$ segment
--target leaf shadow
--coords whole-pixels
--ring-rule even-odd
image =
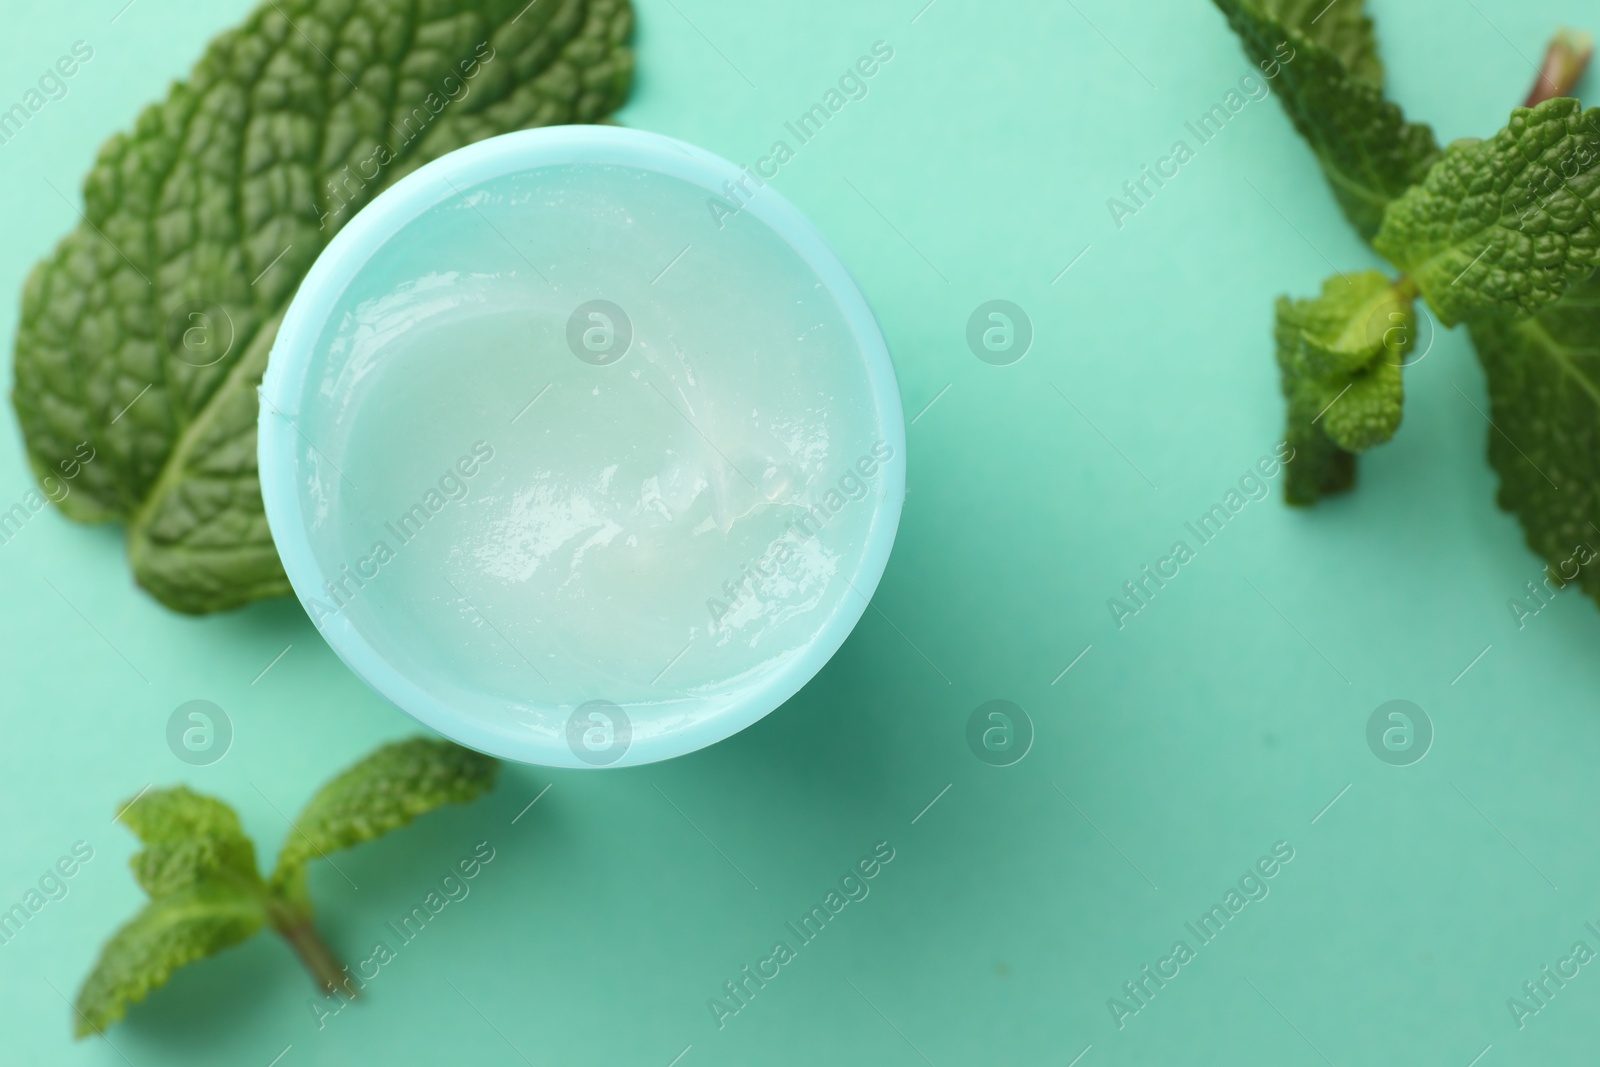
[[[125,1039],[166,1061],[203,1060],[206,1053],[235,1038],[243,1026],[258,1023],[294,992],[294,987],[301,987],[307,997],[317,994],[314,985],[296,961],[289,947],[268,927],[247,941],[209,958],[179,969],[165,986],[152,991],[145,1000],[131,1006],[124,1020],[109,1029],[110,1040],[119,1044]]]

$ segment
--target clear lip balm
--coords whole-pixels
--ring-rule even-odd
[[[832,656],[862,614],[889,557],[903,501],[906,454],[903,415],[888,351],[864,298],[823,238],[791,204],[728,161],[669,138],[614,126],[529,130],[473,144],[425,166],[382,194],[338,233],[311,270],[280,326],[262,388],[258,452],[266,514],[293,588],[325,639],[355,672],[404,711],[456,741],[510,760],[569,767],[626,766],[688,753],[742,729],[792,696]]]

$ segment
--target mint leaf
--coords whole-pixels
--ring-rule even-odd
[[[341,989],[353,996],[345,971],[316,931],[304,870],[310,858],[384,834],[443,804],[470,802],[493,785],[498,761],[442,740],[420,738],[384,746],[325,785],[308,804],[284,848],[271,883],[263,881],[256,867],[253,843],[244,835],[235,811],[225,803],[182,786],[145,792],[123,807],[118,816],[146,845],[131,861],[138,882],[151,898],[143,910],[108,941],[75,1000],[74,1036],[97,1033],[123,1017],[128,1007],[168,981],[173,971],[243,941],[269,923],[289,943],[324,991]]]
[[[104,946],[96,964],[76,998],[74,1036],[81,1037],[100,1032],[123,1017],[128,1007],[167,982],[177,968],[204,958],[249,938],[262,928],[268,918],[265,898],[230,886],[214,884],[196,885],[152,900]]]
[[[1353,452],[1365,451],[1391,439],[1401,423],[1403,394],[1400,363],[1378,360],[1348,377],[1347,388],[1333,394],[1323,419],[1327,436],[1342,449]]]
[[[1600,546],[1600,379],[1600,280],[1593,277],[1572,287],[1564,298],[1532,318],[1517,321],[1506,316],[1476,317],[1468,325],[1486,375],[1493,423],[1488,432],[1488,458],[1499,476],[1498,504],[1519,517],[1528,546],[1550,564],[1550,575],[1560,583],[1576,581],[1586,593],[1600,601],[1600,568],[1586,568]]]
[[[1505,312],[1526,316],[1538,312],[1600,266],[1600,227],[1594,213],[1600,209],[1600,111],[1583,112],[1576,99],[1561,98],[1513,111],[1508,125],[1486,141],[1459,141],[1451,145],[1423,182],[1391,205],[1373,247],[1409,274],[1447,327],[1476,311]]]
[[[493,787],[499,764],[495,759],[443,740],[415,738],[383,746],[330,781],[313,797],[297,819],[281,851],[270,884],[295,900],[303,896],[304,868],[310,860],[378,837],[408,824],[418,816],[448,804],[468,803]]]
[[[1384,70],[1379,56],[1373,21],[1365,12],[1362,0],[1340,0],[1332,4],[1327,0],[1252,0],[1251,7],[1307,41],[1320,47],[1339,60],[1345,72],[1352,78],[1381,89],[1384,81]]]
[[[1286,499],[1293,504],[1311,504],[1323,495],[1347,490],[1354,482],[1354,454],[1389,440],[1400,424],[1403,398],[1401,369],[1414,341],[1414,314],[1409,294],[1398,290],[1383,274],[1371,271],[1326,279],[1319,297],[1296,301],[1281,296],[1276,307],[1275,336],[1282,388],[1288,405],[1287,441],[1295,450],[1286,483]]]
[[[1409,347],[1412,322],[1410,304],[1381,272],[1367,271],[1325,279],[1320,297],[1293,302],[1290,318],[1300,331],[1299,366],[1307,375],[1321,379],[1355,373],[1383,355],[1399,362]]]
[[[1353,454],[1340,448],[1331,441],[1317,422],[1327,404],[1320,383],[1300,372],[1299,363],[1302,333],[1294,317],[1294,303],[1281,296],[1276,304],[1275,338],[1281,385],[1287,404],[1286,443],[1292,448],[1291,459],[1286,465],[1285,500],[1292,505],[1303,506],[1313,504],[1322,496],[1345,492],[1355,483],[1355,464]]]
[[[100,1031],[123,1016],[128,1006],[165,983],[176,968],[213,954],[253,935],[267,921],[271,904],[255,863],[254,846],[243,833],[236,814],[226,803],[181,787],[146,792],[124,807],[118,816],[147,846],[131,859],[136,879],[152,900],[108,942],[77,997],[74,1032],[77,1037]]]
[[[152,899],[208,881],[221,881],[260,893],[263,889],[256,862],[253,843],[244,835],[235,811],[222,801],[180,787],[143,793],[118,816],[147,846],[130,861],[137,881]]]
[[[1399,108],[1383,97],[1383,71],[1371,23],[1358,0],[1245,0],[1215,0],[1251,58],[1266,75],[1296,130],[1309,143],[1347,219],[1369,241],[1377,231],[1388,203],[1422,178],[1439,154],[1430,127],[1407,122]]]
[[[264,518],[255,465],[256,391],[278,319],[306,271],[336,230],[381,190],[429,160],[474,140],[530,126],[600,120],[624,102],[632,72],[628,0],[341,0],[267,0],[237,28],[215,39],[186,81],[105,145],[84,186],[84,221],[32,272],[24,291],[16,348],[14,399],[32,467],[41,476],[86,439],[98,452],[60,506],[74,520],[126,522],[134,577],[163,603],[185,612],[211,612],[290,592]]]

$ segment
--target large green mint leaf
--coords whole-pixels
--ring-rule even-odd
[[[225,885],[205,883],[154,899],[108,941],[78,994],[75,1006],[74,1033],[77,1038],[100,1032],[124,1016],[128,1006],[166,983],[175,970],[247,939],[261,929],[268,917],[265,897]]]
[[[214,40],[188,79],[106,144],[84,186],[84,221],[35,269],[25,288],[16,351],[14,399],[33,469],[42,476],[88,440],[97,451],[61,507],[82,521],[125,520],[135,577],[162,601],[182,611],[209,612],[289,591],[264,518],[255,465],[256,391],[276,321],[308,268],[335,231],[384,188],[419,166],[465,143],[527,126],[600,120],[623,103],[632,74],[627,0],[268,0],[239,27]]]
[[[1401,369],[1414,342],[1414,315],[1410,297],[1377,271],[1328,278],[1317,298],[1294,301],[1280,297],[1276,307],[1275,336],[1282,387],[1288,407],[1286,439],[1295,450],[1286,485],[1286,498],[1290,504],[1312,504],[1322,495],[1344,491],[1354,483],[1354,454],[1389,440],[1400,424],[1403,398]]]
[[[492,788],[499,767],[497,760],[444,740],[418,737],[384,746],[329,781],[310,801],[295,822],[280,853],[271,882],[291,899],[303,901],[304,868],[310,860],[372,839],[411,823],[415,818],[448,804],[466,804]]]
[[[1519,517],[1529,547],[1548,562],[1550,576],[1559,583],[1576,581],[1586,593],[1600,601],[1600,567],[1590,566],[1600,548],[1600,356],[1600,281],[1593,277],[1573,287],[1562,300],[1529,319],[1516,320],[1508,316],[1476,317],[1468,325],[1486,375],[1490,402],[1489,459],[1499,476],[1498,503]]]
[[[130,864],[141,887],[153,898],[185,889],[204,881],[221,881],[243,888],[262,889],[253,844],[243,831],[235,811],[223,801],[180,787],[147,791],[123,809],[118,818],[133,830],[146,847],[133,857]]]
[[[1600,208],[1600,111],[1583,112],[1577,100],[1560,98],[1513,111],[1508,125],[1488,140],[1453,143],[1421,184],[1392,204],[1373,246],[1411,276],[1445,325],[1453,325],[1475,311],[1504,311],[1527,317],[1549,304],[1600,266],[1600,228],[1594,215]]]
[[[1383,96],[1383,72],[1370,22],[1357,0],[1214,0],[1240,38],[1247,55],[1259,66],[1296,129],[1312,148],[1346,217],[1369,241],[1378,230],[1386,205],[1422,178],[1439,154],[1431,128],[1406,121],[1399,108]]]

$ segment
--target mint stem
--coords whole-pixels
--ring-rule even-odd
[[[356,988],[350,981],[344,967],[318,933],[309,916],[283,908],[273,908],[273,924],[278,933],[285,938],[324,992],[342,992],[353,1000],[357,995]]]
[[[1571,96],[1577,83],[1582,77],[1593,55],[1595,43],[1587,34],[1563,28],[1552,37],[1537,77],[1523,106],[1531,108],[1548,99]]]

